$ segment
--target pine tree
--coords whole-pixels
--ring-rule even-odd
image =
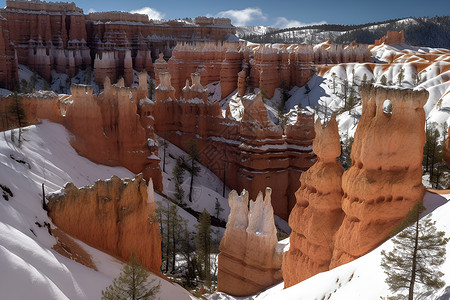
[[[15,92],[12,96],[12,103],[8,106],[8,110],[10,118],[8,119],[12,119],[15,124],[17,124],[19,131],[18,142],[20,148],[20,146],[22,142],[22,131],[23,131],[22,127],[27,125],[26,124],[26,115],[24,107],[23,108],[22,98],[17,95]],[[11,139],[13,139],[13,132],[11,135]]]
[[[162,270],[166,273],[170,272],[174,273],[176,270],[176,256],[180,249],[179,241],[183,238],[183,224],[185,220],[178,214],[178,207],[167,200],[167,206],[166,206],[159,202],[157,207],[156,214],[160,226],[162,261]]]
[[[404,73],[404,69],[402,68],[401,67],[397,76],[398,85],[401,85],[405,77]]]
[[[404,226],[411,225],[396,235],[392,240],[394,244],[394,249],[390,252],[382,251],[382,260],[381,265],[387,275],[386,281],[391,291],[398,294],[387,299],[404,299],[413,300],[416,283],[426,290],[430,290],[442,288],[445,284],[441,279],[444,274],[437,269],[445,262],[446,246],[449,239],[444,237],[445,233],[436,229],[434,221],[428,216],[421,220],[419,218],[420,213],[424,209],[422,204],[420,203],[414,206],[403,222],[393,233],[399,232]],[[402,294],[406,289],[408,292],[408,297]]]
[[[192,139],[191,139],[186,142],[187,149],[188,147],[189,154],[190,166],[186,165],[186,167],[188,171],[191,175],[190,186],[189,197],[189,201],[192,202],[193,186],[194,177],[197,176],[200,171],[200,167],[198,166],[197,162],[199,158],[199,154],[196,141]]]
[[[150,299],[154,299],[159,292],[160,288],[160,284],[155,285],[156,279],[148,280],[150,272],[144,268],[135,257],[132,253],[129,263],[123,267],[118,278],[113,279],[113,283],[104,290],[102,292],[102,300],[136,300],[141,299],[145,300]]]
[[[216,198],[215,207],[214,213],[215,211],[215,216],[218,220],[219,219],[220,213],[225,210],[221,207],[221,205],[218,199],[218,198]]]
[[[174,196],[176,200],[180,203],[183,201],[184,195],[184,191],[182,187],[182,185],[184,181],[184,166],[183,168],[184,163],[184,159],[182,157],[178,158],[175,166],[172,171],[173,177],[174,178],[175,190]]]
[[[210,215],[205,208],[202,213],[199,217],[199,224],[196,225],[197,231],[195,238],[196,254],[201,265],[201,269],[200,278],[206,281],[206,285],[210,287],[211,279],[211,273],[210,275],[211,268],[210,264],[211,242],[211,219]]]

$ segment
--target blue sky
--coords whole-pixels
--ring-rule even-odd
[[[90,11],[101,11],[116,10],[146,13],[153,18],[172,19],[205,15],[227,17],[231,18],[234,25],[265,25],[279,27],[286,27],[299,26],[317,23],[340,24],[359,24],[397,18],[413,16],[441,16],[450,14],[450,0],[430,0],[426,1],[418,0],[405,1],[387,0],[368,1],[364,0],[356,2],[355,0],[316,0],[302,1],[288,0],[278,1],[274,0],[270,1],[264,0],[255,1],[229,0],[222,1],[204,0],[185,0],[181,1],[167,0],[150,1],[146,0],[73,0],[77,5],[83,9],[86,13]],[[0,5],[5,7],[5,0],[1,0]]]

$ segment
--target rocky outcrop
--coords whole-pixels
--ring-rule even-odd
[[[387,45],[393,45],[405,43],[404,31],[402,30],[398,32],[396,31],[388,31],[387,34],[380,39],[375,41],[374,45],[377,46],[383,44],[383,43]]]
[[[340,155],[341,149],[338,126],[334,115],[325,128],[322,126],[319,118],[315,123],[315,137],[313,145],[313,150],[317,157],[316,163],[300,176],[300,187],[295,194],[297,201],[289,217],[289,224],[292,230],[290,237],[290,247],[283,257],[283,276],[285,287],[289,287],[318,273],[329,269],[334,245],[334,236],[342,222],[343,214],[341,207],[342,192],[341,187],[341,180],[343,168],[335,159]]]
[[[363,103],[363,111],[355,135],[351,153],[352,165],[342,176],[342,189],[344,194],[342,200],[342,208],[345,214],[343,222],[336,235],[333,256],[330,266],[332,268],[341,265],[361,256],[372,250],[388,238],[390,232],[398,225],[414,204],[422,200],[424,193],[424,188],[422,184],[422,172],[423,146],[425,142],[425,113],[423,107],[428,97],[428,91],[399,90],[379,87],[367,87],[361,88],[361,95]],[[392,114],[383,112],[383,105],[386,99],[390,100],[393,107]]]
[[[105,80],[104,87],[104,92],[95,96],[92,91],[92,86],[72,85],[71,89],[72,93],[71,99],[72,103],[67,106],[63,124],[75,136],[71,143],[79,154],[95,162],[107,165],[121,165],[135,173],[143,172],[146,179],[153,178],[157,190],[162,190],[162,181],[157,146],[153,143],[148,143],[149,139],[154,140],[154,136],[148,136],[149,132],[142,126],[141,117],[137,114],[140,101],[148,96],[145,92],[147,88],[146,80],[141,80],[139,88],[128,88],[110,84],[109,80]]]
[[[267,187],[264,199],[261,191],[258,195],[256,201],[250,201],[250,208],[248,211],[248,193],[244,190],[240,197],[234,189],[229,195],[230,214],[228,220],[226,230],[219,247],[220,253],[218,257],[218,269],[217,290],[223,292],[236,296],[246,296],[254,294],[283,280],[280,272],[282,255],[283,254],[276,251],[277,242],[276,229],[273,216],[273,210],[271,204],[271,189]]]
[[[152,221],[155,207],[153,187],[151,180],[148,185],[141,174],[132,179],[121,179],[115,176],[106,181],[98,181],[91,187],[78,188],[71,183],[66,184],[60,193],[53,194],[48,196],[48,213],[55,225],[65,232],[82,241],[101,250],[119,257],[126,262],[133,252],[143,265],[154,272],[159,272],[161,264],[161,240],[158,223]]]

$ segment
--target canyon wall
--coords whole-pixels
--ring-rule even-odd
[[[300,176],[300,187],[295,194],[297,202],[289,217],[289,225],[292,230],[290,237],[290,247],[283,257],[283,276],[286,288],[291,286],[329,268],[332,256],[334,244],[334,236],[342,222],[344,216],[341,206],[342,191],[341,186],[341,179],[344,169],[336,159],[341,154],[341,148],[337,122],[334,116],[324,128],[318,118],[315,124],[315,137],[313,145],[313,150],[317,157],[316,163]]]
[[[115,176],[105,181],[98,181],[92,186],[78,188],[69,182],[60,192],[48,196],[48,213],[54,224],[70,235],[90,245],[124,260],[128,261],[133,252],[144,267],[158,274],[161,264],[161,240],[158,223],[151,220],[155,209],[154,193],[152,182],[146,183],[141,174],[132,179],[121,179]]]
[[[319,120],[316,124],[316,138],[312,148],[318,157],[317,163],[301,175],[301,187],[296,193],[297,202],[289,218],[289,223],[292,229],[290,248],[283,260],[283,277],[287,288],[320,272],[345,264],[373,250],[388,238],[393,229],[398,226],[415,203],[422,201],[425,190],[422,184],[422,169],[423,147],[425,140],[425,112],[423,107],[428,98],[428,91],[402,90],[384,87],[364,86],[360,90],[363,104],[362,115],[355,133],[351,154],[352,166],[342,174],[342,168],[336,161],[340,148],[337,125],[333,117],[326,128],[322,128]],[[388,99],[393,105],[392,113],[385,112],[382,107]]]
[[[175,96],[175,89],[171,84],[171,74],[167,72],[161,72],[158,86],[155,91],[154,119],[155,133],[187,151],[186,142],[192,138],[196,141],[200,156],[199,160],[220,178],[225,178],[226,185],[234,189],[247,189],[252,197],[256,197],[257,193],[269,185],[273,186],[273,196],[272,205],[276,214],[287,220],[290,211],[295,203],[294,191],[299,187],[299,175],[312,165],[314,157],[311,151],[312,139],[314,138],[313,115],[305,113],[299,113],[296,124],[286,126],[286,135],[283,135],[282,129],[269,119],[260,94],[240,98],[245,108],[242,119],[237,120],[232,117],[228,109],[224,117],[221,108],[217,102],[207,102],[208,92],[202,85],[199,73],[192,76],[193,84],[184,86],[180,99]]]
[[[160,22],[149,20],[147,15],[116,12],[91,13],[84,15],[83,11],[73,3],[7,0],[5,9],[0,9],[0,55],[7,63],[0,65],[0,85],[12,89],[17,82],[17,63],[26,65],[49,81],[51,80],[51,69],[74,76],[77,70],[93,66],[96,83],[103,83],[106,73],[114,83],[119,77],[124,76],[127,85],[133,83],[127,77],[127,69],[133,68],[139,72],[145,70],[152,73],[152,60],[156,59],[159,53],[163,53],[168,58],[178,41],[224,41],[234,36],[235,30],[229,19],[197,18],[190,24],[176,21]],[[2,77],[8,78],[8,84]]]
[[[277,241],[276,228],[274,222],[273,210],[271,204],[271,189],[267,187],[264,199],[260,191],[255,201],[249,201],[248,194],[244,189],[240,197],[234,189],[229,195],[230,214],[228,220],[225,233],[220,243],[218,261],[217,290],[236,296],[249,296],[282,281],[281,268],[282,253],[276,251]],[[250,209],[247,208],[250,203]]]

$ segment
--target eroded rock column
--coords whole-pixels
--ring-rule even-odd
[[[283,258],[283,276],[286,287],[294,285],[320,272],[328,270],[332,255],[334,236],[342,221],[343,215],[341,208],[341,178],[344,168],[335,160],[340,154],[340,139],[336,120],[334,115],[326,127],[322,126],[319,118],[315,124],[315,131],[316,135],[313,144],[313,150],[317,157],[316,163],[300,176],[301,185],[295,194],[297,201],[289,217],[289,224],[292,229],[290,237],[290,248]]]
[[[423,148],[425,141],[425,113],[423,107],[428,97],[428,91],[400,90],[368,86],[362,88],[361,93],[363,104],[362,116],[355,134],[351,155],[352,165],[344,174],[342,178],[342,187],[343,191],[342,206],[345,216],[342,224],[336,236],[331,268],[347,263],[369,252],[387,239],[390,233],[402,220],[414,204],[422,200],[425,191],[422,182],[422,170]],[[383,104],[387,99],[391,101],[393,107],[392,114],[383,112]]]

